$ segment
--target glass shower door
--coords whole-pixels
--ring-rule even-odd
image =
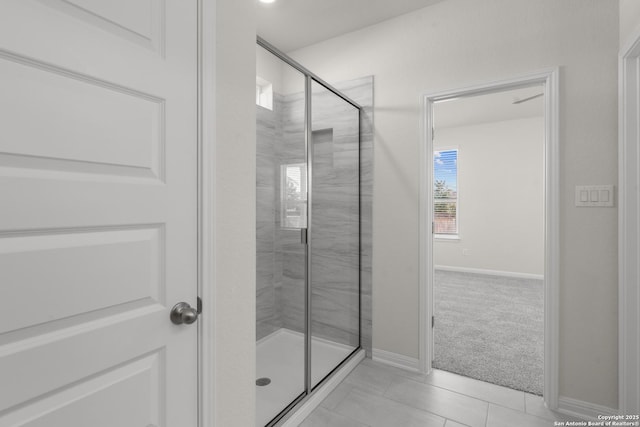
[[[301,242],[301,230],[307,228],[307,180],[305,122],[305,76],[261,47],[257,47],[256,109],[257,121],[256,194],[257,200],[256,221],[257,252],[256,257],[256,337],[257,341],[256,360],[256,427],[263,427],[284,413],[288,407],[306,395],[305,371],[306,349],[306,245]]]
[[[276,425],[291,408],[303,403],[315,387],[360,347],[360,171],[359,110],[338,93],[317,82],[312,74],[260,39],[256,54],[257,155],[256,160],[256,230],[257,242],[256,265],[256,338],[257,342],[256,379],[256,427]]]
[[[309,245],[311,349],[310,361],[312,389],[330,373],[360,345],[360,277],[359,168],[359,110],[337,95],[314,81],[311,86],[311,132],[309,157],[311,174]]]

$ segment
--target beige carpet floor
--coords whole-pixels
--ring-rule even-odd
[[[433,367],[488,382],[531,393],[541,395],[543,388],[543,324],[544,312],[542,280],[512,278],[436,270],[434,292],[435,305],[434,352]]]

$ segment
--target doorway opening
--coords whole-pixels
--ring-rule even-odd
[[[421,221],[421,306],[422,326],[421,367],[426,373],[434,368],[542,396],[550,409],[557,409],[557,264],[557,72],[553,70],[515,79],[424,96],[425,138],[422,162]]]
[[[538,395],[543,392],[544,248],[544,96],[542,84],[436,102],[433,111],[433,286],[434,339],[432,367],[487,382]]]

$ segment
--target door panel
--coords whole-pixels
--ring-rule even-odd
[[[311,366],[312,388],[316,385],[360,345],[360,280],[359,273],[360,261],[359,184],[359,110],[316,82],[312,86],[312,188],[310,249],[311,279]]]
[[[73,232],[54,234],[38,234],[34,233],[0,237],[0,268],[3,276],[14,278],[12,285],[0,287],[0,300],[30,301],[33,295],[46,302],[40,310],[27,317],[22,315],[24,308],[23,304],[6,305],[0,313],[0,333],[11,331],[140,300],[145,300],[149,303],[157,303],[164,298],[161,267],[161,229],[152,227],[141,229],[99,231],[81,233]],[[42,286],[43,283],[55,283],[57,286]]]
[[[0,325],[0,426],[82,427],[87,426],[197,426],[197,327],[172,324],[168,318],[171,307],[182,300],[196,306],[197,288],[197,203],[196,76],[197,16],[195,0],[102,1],[90,0],[57,1],[11,0],[0,3],[0,195],[0,298],[3,302]]]
[[[150,393],[151,390],[158,390],[158,382],[162,380],[161,373],[164,368],[163,353],[155,353],[141,359],[108,372],[98,377],[73,386],[50,397],[45,398],[12,414],[8,419],[17,422],[29,417],[34,413],[38,414],[23,425],[30,427],[46,427],[63,425],[70,419],[74,419],[78,424],[95,427],[110,427],[114,425],[163,425],[161,408],[166,404],[160,393]],[[119,409],[117,413],[112,413],[112,407],[104,404],[106,400]],[[110,384],[106,388],[103,384]]]
[[[122,87],[15,56],[0,53],[0,74],[4,77],[0,82],[0,92],[7,95],[0,105],[3,125],[0,147],[5,165],[10,166],[17,162],[33,169],[57,170],[109,174],[119,176],[144,176],[158,178],[162,146],[163,110],[163,100]],[[38,118],[37,124],[33,122],[34,116]]]
[[[306,246],[301,241],[301,229],[307,228],[307,188],[306,147],[304,121],[305,111],[304,93],[305,83],[304,75],[287,64],[274,57],[274,69],[281,71],[277,78],[287,81],[287,90],[278,87],[273,93],[272,109],[256,106],[256,196],[257,200],[256,213],[256,333],[257,345],[256,362],[257,378],[267,377],[273,381],[268,387],[256,387],[256,425],[263,426],[279,415],[286,407],[305,393],[305,372],[306,290]],[[258,47],[258,58],[268,58],[271,54]],[[257,78],[277,76],[261,75],[265,70],[258,67]]]
[[[100,0],[39,0],[45,4],[83,20],[90,25],[94,25],[127,39],[132,42],[154,49],[160,48],[164,33],[162,0],[111,0],[107,2]]]

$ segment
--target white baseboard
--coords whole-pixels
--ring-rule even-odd
[[[372,353],[372,360],[380,362],[392,366],[412,371],[420,372],[420,366],[419,359],[410,357],[403,355],[387,351],[373,348]]]
[[[477,274],[498,276],[518,278],[544,280],[544,275],[540,274],[524,273],[505,271],[482,269],[462,267],[452,266],[448,266],[436,265],[434,268],[437,270]]]
[[[300,425],[319,405],[347,376],[365,357],[365,351],[361,350],[351,359],[337,372],[330,378],[318,389],[314,391],[310,398],[299,407],[280,427],[296,427]]]
[[[618,410],[611,408],[595,404],[561,396],[558,402],[558,412],[568,415],[583,419],[586,421],[603,421],[597,419],[598,415],[618,415]]]

